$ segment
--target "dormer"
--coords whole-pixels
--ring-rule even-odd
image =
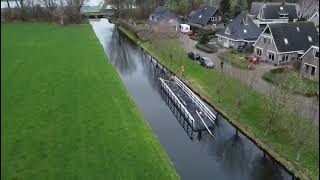
[[[246,14],[245,16],[242,20],[242,22],[244,25],[248,25],[248,16]]]
[[[228,27],[227,27],[225,31],[225,35],[226,34],[230,35],[230,31]]]

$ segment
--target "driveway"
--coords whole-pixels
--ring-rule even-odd
[[[276,68],[275,66],[263,63],[259,64],[255,66],[255,70],[242,70],[234,67],[229,64],[224,63],[223,72],[236,79],[240,80],[250,86],[255,90],[265,95],[269,96],[269,92],[271,88],[278,88],[273,85],[269,83],[262,79],[263,74],[271,70],[272,69]],[[295,99],[292,100],[300,100],[297,102],[303,102],[303,108],[301,112],[304,116],[314,119],[319,124],[319,100],[315,97],[307,97],[299,95],[295,95]],[[180,39],[187,53],[188,52],[193,51],[198,53],[202,56],[205,56],[211,58],[216,66],[216,69],[221,71],[220,64],[221,61],[218,57],[219,53],[228,51],[228,49],[220,47],[218,48],[218,52],[216,53],[209,54],[196,49],[195,46],[197,42],[191,39],[186,35],[181,34]],[[316,106],[316,109],[310,108]]]

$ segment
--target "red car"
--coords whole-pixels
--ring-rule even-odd
[[[253,56],[249,56],[245,57],[246,60],[254,64],[259,64],[260,61],[260,57],[252,55]]]
[[[192,36],[196,34],[191,30],[187,33],[188,36]]]

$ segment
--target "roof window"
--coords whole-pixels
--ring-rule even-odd
[[[280,10],[283,10],[283,8],[284,7],[280,6]]]
[[[202,16],[202,15],[201,13],[199,16],[199,20]]]
[[[284,41],[287,46],[288,43],[288,39],[286,38],[284,38]]]
[[[313,37],[309,36],[308,37],[309,42],[312,42],[312,38]]]
[[[296,28],[298,32],[300,32],[300,28],[297,26]]]
[[[246,29],[242,30],[245,32],[243,33],[247,33],[247,30]]]

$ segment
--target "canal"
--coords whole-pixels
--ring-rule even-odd
[[[224,180],[276,180],[291,179],[291,176],[273,161],[263,155],[262,151],[242,134],[236,135],[236,130],[226,120],[219,118],[214,132],[215,138],[213,139],[207,132],[203,132],[201,138],[190,138],[159,93],[158,77],[163,76],[163,71],[156,65],[155,61],[150,61],[150,56],[146,54],[136,45],[119,32],[113,24],[109,23],[107,19],[101,19],[99,20],[91,20],[90,23],[110,60],[116,69],[128,91],[142,113],[145,119],[150,125],[153,131],[175,167],[182,180],[192,180],[196,179],[207,180],[211,179]]]

